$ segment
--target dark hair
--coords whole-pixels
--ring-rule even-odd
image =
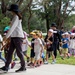
[[[13,12],[20,18],[18,19],[22,19],[22,16],[20,12],[14,11]]]

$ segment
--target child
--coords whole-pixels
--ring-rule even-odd
[[[39,32],[33,32],[35,33],[35,37],[34,46],[35,58],[34,65],[35,67],[40,66],[40,56],[42,52],[43,48],[42,42],[40,38],[39,37]],[[38,64],[38,65],[37,66],[37,64]]]
[[[62,41],[62,54],[61,58],[63,59],[67,57],[68,57],[68,47],[69,39],[66,37],[67,33],[63,33],[65,34],[62,34],[62,38],[63,36]]]
[[[42,32],[40,30],[39,33],[39,37],[41,40],[43,46],[43,50],[41,56],[40,62],[41,64],[45,61],[45,57],[44,50],[45,42],[43,38]]]
[[[28,41],[27,34],[28,33],[24,32],[23,31],[24,35],[22,46],[22,49],[23,53],[26,57],[27,58],[27,62],[29,62],[29,56],[27,55],[28,45],[30,46],[30,42]]]
[[[31,62],[27,65],[30,66],[34,66],[34,59],[35,55],[34,51],[34,47],[35,35],[34,31],[33,30],[30,34],[32,35],[31,44],[31,48],[32,46],[30,54]]]
[[[52,61],[53,59],[52,64],[56,63],[55,62],[55,57],[53,51],[53,39],[54,41],[53,36],[53,31],[54,30],[50,29],[49,28],[48,35],[45,40],[46,44],[47,51],[46,52],[46,61],[43,63],[48,64],[48,59],[50,57],[48,57],[50,53],[52,56]]]
[[[69,48],[69,52],[71,57],[72,55],[73,53],[75,58],[75,34],[73,33],[71,33],[70,43]]]
[[[7,62],[7,59],[9,50],[10,42],[10,38],[8,38],[5,44],[4,41],[2,42],[3,46],[1,49],[2,50],[4,50],[4,55]],[[16,64],[13,60],[10,64],[9,68],[11,68],[12,69],[15,65]]]
[[[4,61],[5,63],[6,61],[7,60],[3,58],[2,55],[2,50],[1,52],[2,44],[3,39],[0,33],[0,59]]]

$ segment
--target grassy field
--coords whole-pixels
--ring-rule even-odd
[[[64,64],[75,65],[75,57],[71,56],[71,57],[67,59],[67,58],[63,60],[61,58],[59,54],[59,52],[57,57],[56,61],[57,59],[57,64]],[[52,61],[52,57],[50,58],[49,59],[49,63],[53,62]],[[28,55],[30,55],[30,47],[28,50]]]

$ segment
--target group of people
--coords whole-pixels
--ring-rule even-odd
[[[75,39],[74,26],[73,29],[71,32],[64,32],[63,27],[61,31],[58,30],[57,27],[56,23],[52,23],[50,29],[48,31],[46,37],[45,35],[45,39],[44,37],[43,39],[42,32],[38,30],[34,30],[30,33],[32,40],[31,38],[31,43],[28,39],[28,35],[24,30],[23,32],[21,21],[22,23],[22,17],[20,13],[20,11],[18,7],[18,5],[14,4],[12,4],[8,10],[9,11],[11,11],[14,18],[13,18],[11,22],[11,25],[6,32],[6,29],[4,33],[4,38],[2,38],[1,34],[0,36],[0,59],[1,59],[5,62],[5,66],[1,67],[0,70],[1,71],[8,72],[10,64],[12,65],[12,69],[15,64],[13,60],[12,61],[12,56],[14,52],[15,51],[20,60],[21,67],[17,70],[14,72],[25,71],[26,71],[26,68],[24,56],[28,57],[27,58],[28,65],[27,63],[27,65],[31,67],[37,67],[44,63],[44,64],[48,64],[49,57],[53,56],[52,57],[52,64],[55,64],[56,62],[57,55],[57,51],[58,49],[61,59],[63,59],[63,61],[66,57],[68,58],[74,54],[75,57],[75,42],[74,44]],[[28,45],[31,49],[30,52],[30,56],[27,55]],[[1,50],[5,50],[4,51],[5,58],[2,57],[2,52]],[[46,57],[45,55],[46,53]]]

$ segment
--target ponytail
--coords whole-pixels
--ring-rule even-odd
[[[23,18],[22,17],[21,13],[17,12],[15,12],[16,14],[19,18],[19,20]]]

